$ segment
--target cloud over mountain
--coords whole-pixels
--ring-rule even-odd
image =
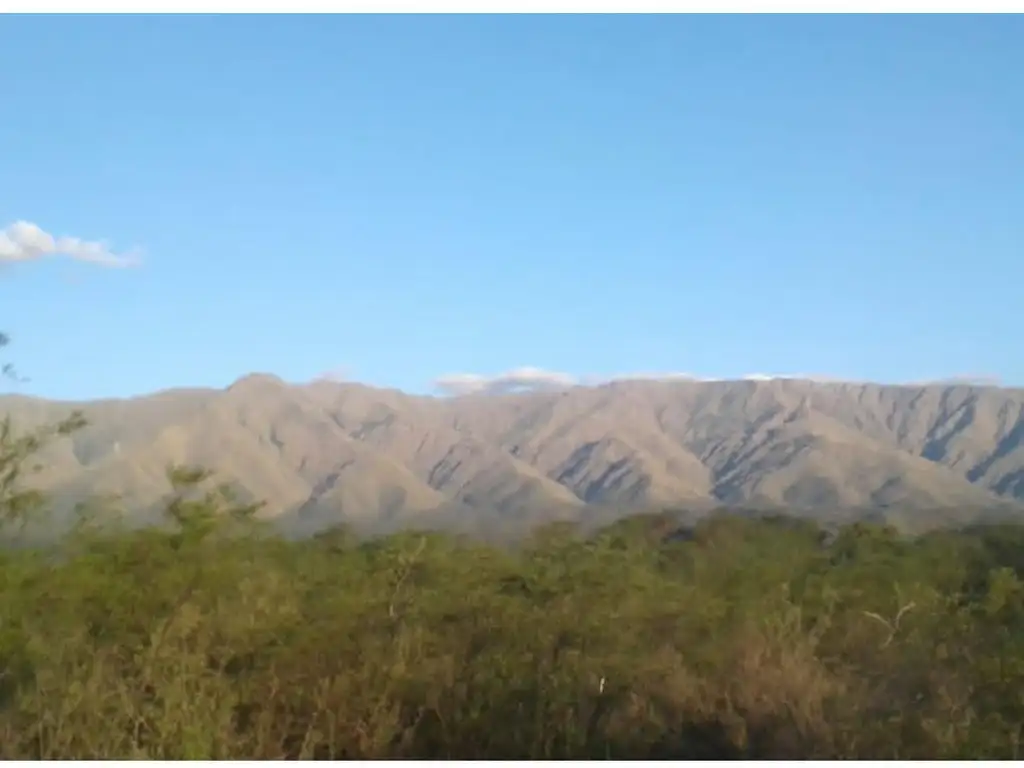
[[[492,376],[465,373],[445,375],[434,380],[433,385],[444,394],[456,395],[479,394],[495,394],[526,390],[563,388],[573,386],[578,380],[570,374],[543,370],[535,367],[525,366]]]
[[[464,373],[450,374],[439,377],[432,382],[434,388],[443,394],[456,396],[474,394],[502,394],[519,391],[562,389],[578,385],[593,386],[615,382],[638,381],[683,381],[706,382],[730,380],[722,377],[705,377],[685,372],[635,372],[605,376],[595,375],[579,376],[565,372],[551,371],[531,366],[523,366],[495,375]],[[762,381],[777,379],[792,379],[810,381],[837,381],[833,377],[792,374],[788,375],[754,373],[736,377],[741,380]]]

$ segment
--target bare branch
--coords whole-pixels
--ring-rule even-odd
[[[406,558],[403,563],[403,569],[395,585],[391,598],[389,602],[388,611],[389,618],[396,619],[395,605],[400,590],[426,545],[426,537],[422,537],[415,551]]]
[[[884,648],[890,645],[899,630],[902,617],[916,606],[915,602],[911,601],[900,608],[892,622],[886,619],[876,613],[868,611],[861,611],[865,616],[876,620],[886,627],[889,631],[889,635],[880,647]]]
[[[900,621],[904,614],[916,607],[915,601],[914,603],[913,601],[900,608],[894,620],[894,626],[897,631],[899,629]]]

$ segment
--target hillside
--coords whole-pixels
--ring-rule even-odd
[[[1024,511],[1024,390],[960,385],[895,386],[791,380],[695,382],[691,381],[626,381],[554,391],[433,398],[345,383],[290,385],[273,376],[253,374],[224,389],[173,390],[126,400],[65,404],[18,396],[0,397],[0,410],[27,427],[82,409],[91,426],[49,450],[36,484],[53,494],[62,508],[92,493],[121,495],[125,508],[141,515],[169,491],[163,472],[169,463],[201,463],[267,504],[264,514],[299,532],[312,532],[343,521],[369,530],[389,530],[409,524],[457,526],[469,530],[522,527],[552,517],[596,522],[633,510],[670,507],[703,510],[719,506],[785,507],[827,516],[846,510],[899,510],[904,523],[918,511],[942,520],[965,520],[980,510]]]

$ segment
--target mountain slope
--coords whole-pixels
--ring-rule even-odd
[[[715,505],[780,505],[826,515],[844,509],[928,508],[1024,510],[1024,391],[959,385],[910,387],[783,380],[703,382],[630,381],[558,391],[439,399],[351,384],[289,385],[270,375],[250,375],[223,390],[172,390],[134,399],[73,404],[10,396],[0,398],[0,409],[24,425],[46,423],[80,406],[91,424],[72,439],[49,449],[37,484],[68,502],[96,492],[121,494],[128,509],[152,508],[169,491],[164,472],[169,463],[199,463],[268,504],[265,513],[307,532],[343,521],[370,528],[442,521],[470,528],[500,524],[514,527],[552,515],[578,519],[655,507],[705,508]],[[948,522],[961,512],[937,516]]]

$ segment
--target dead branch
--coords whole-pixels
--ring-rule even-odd
[[[395,585],[389,602],[388,611],[389,618],[396,619],[395,604],[401,589],[410,572],[425,548],[426,542],[426,538],[422,537],[415,551],[410,554],[402,563],[403,569]]]
[[[889,630],[889,635],[880,647],[884,648],[891,644],[900,628],[900,621],[904,615],[915,607],[915,603],[912,601],[900,607],[892,621],[888,620],[876,613],[868,611],[863,611],[864,615],[879,622]]]

